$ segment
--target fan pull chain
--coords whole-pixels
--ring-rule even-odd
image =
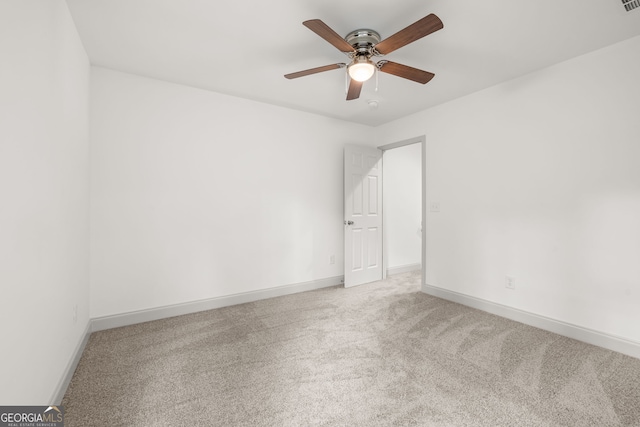
[[[376,65],[375,70],[375,77],[376,81],[375,92],[378,92],[378,79],[379,69]]]
[[[345,74],[345,95],[348,94],[349,80],[350,80],[349,77],[348,71],[346,71]]]

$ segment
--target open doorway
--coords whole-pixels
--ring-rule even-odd
[[[386,278],[388,272],[399,273],[419,269],[423,288],[426,275],[426,231],[426,193],[424,184],[426,176],[426,138],[422,136],[415,138],[381,146],[377,148],[349,144],[345,145],[344,172],[345,277],[344,282],[345,287],[355,286]],[[403,155],[397,156],[390,150],[398,150],[406,146],[413,146],[407,161],[400,165],[398,169],[408,168],[409,159],[413,165],[413,183],[406,186],[412,188],[412,218],[408,220],[396,219],[392,214],[392,221],[399,221],[399,226],[389,224],[390,230],[404,229],[409,231],[409,235],[398,239],[385,235],[385,230],[383,201],[385,197],[383,189],[385,163],[383,159],[385,152],[392,153],[391,157],[408,157]],[[402,239],[411,240],[419,245],[419,257],[415,253],[409,261],[406,255],[395,251],[394,247],[403,247]],[[400,183],[389,187],[390,194],[395,193],[404,186]],[[388,247],[389,240],[393,242],[393,246]],[[400,223],[406,220],[406,227]]]
[[[426,254],[425,223],[426,225],[426,202],[425,185],[426,141],[425,136],[414,138],[378,147],[383,153],[383,209],[384,213],[383,240],[383,276],[397,274],[417,270],[421,271],[421,286],[424,282],[425,276]]]

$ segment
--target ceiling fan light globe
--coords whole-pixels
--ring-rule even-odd
[[[348,73],[351,79],[361,82],[366,81],[372,77],[375,71],[375,66],[370,62],[356,62],[358,63],[351,64],[348,68]]]

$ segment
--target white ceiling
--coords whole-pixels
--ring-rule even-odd
[[[118,70],[369,125],[381,124],[640,34],[640,9],[626,13],[620,0],[538,0],[530,1],[496,0],[481,1],[475,0],[259,0],[232,1],[210,0],[66,0],[92,64]],[[387,55],[387,59],[435,73],[436,77],[424,86],[383,72],[379,77],[379,90],[375,92],[375,80],[366,81],[359,100],[345,102],[345,79],[344,68],[291,80],[284,79],[284,74],[324,65],[348,61],[347,57],[301,24],[305,20],[319,18],[342,36],[355,29],[370,28],[379,32],[383,39],[430,13],[436,13],[444,23],[443,29]],[[371,110],[366,102],[371,99],[379,100],[379,109]]]

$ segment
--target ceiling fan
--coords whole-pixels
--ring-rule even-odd
[[[368,29],[361,29],[350,32],[344,39],[320,19],[315,19],[302,22],[305,26],[347,55],[351,60],[350,64],[339,63],[318,67],[284,75],[288,80],[322,72],[346,67],[350,79],[346,99],[351,100],[359,98],[363,83],[373,76],[376,69],[383,72],[424,84],[428,82],[434,77],[433,73],[383,59],[375,61],[371,58],[383,56],[436,31],[444,27],[442,22],[434,13],[426,16],[382,41],[378,32]]]

